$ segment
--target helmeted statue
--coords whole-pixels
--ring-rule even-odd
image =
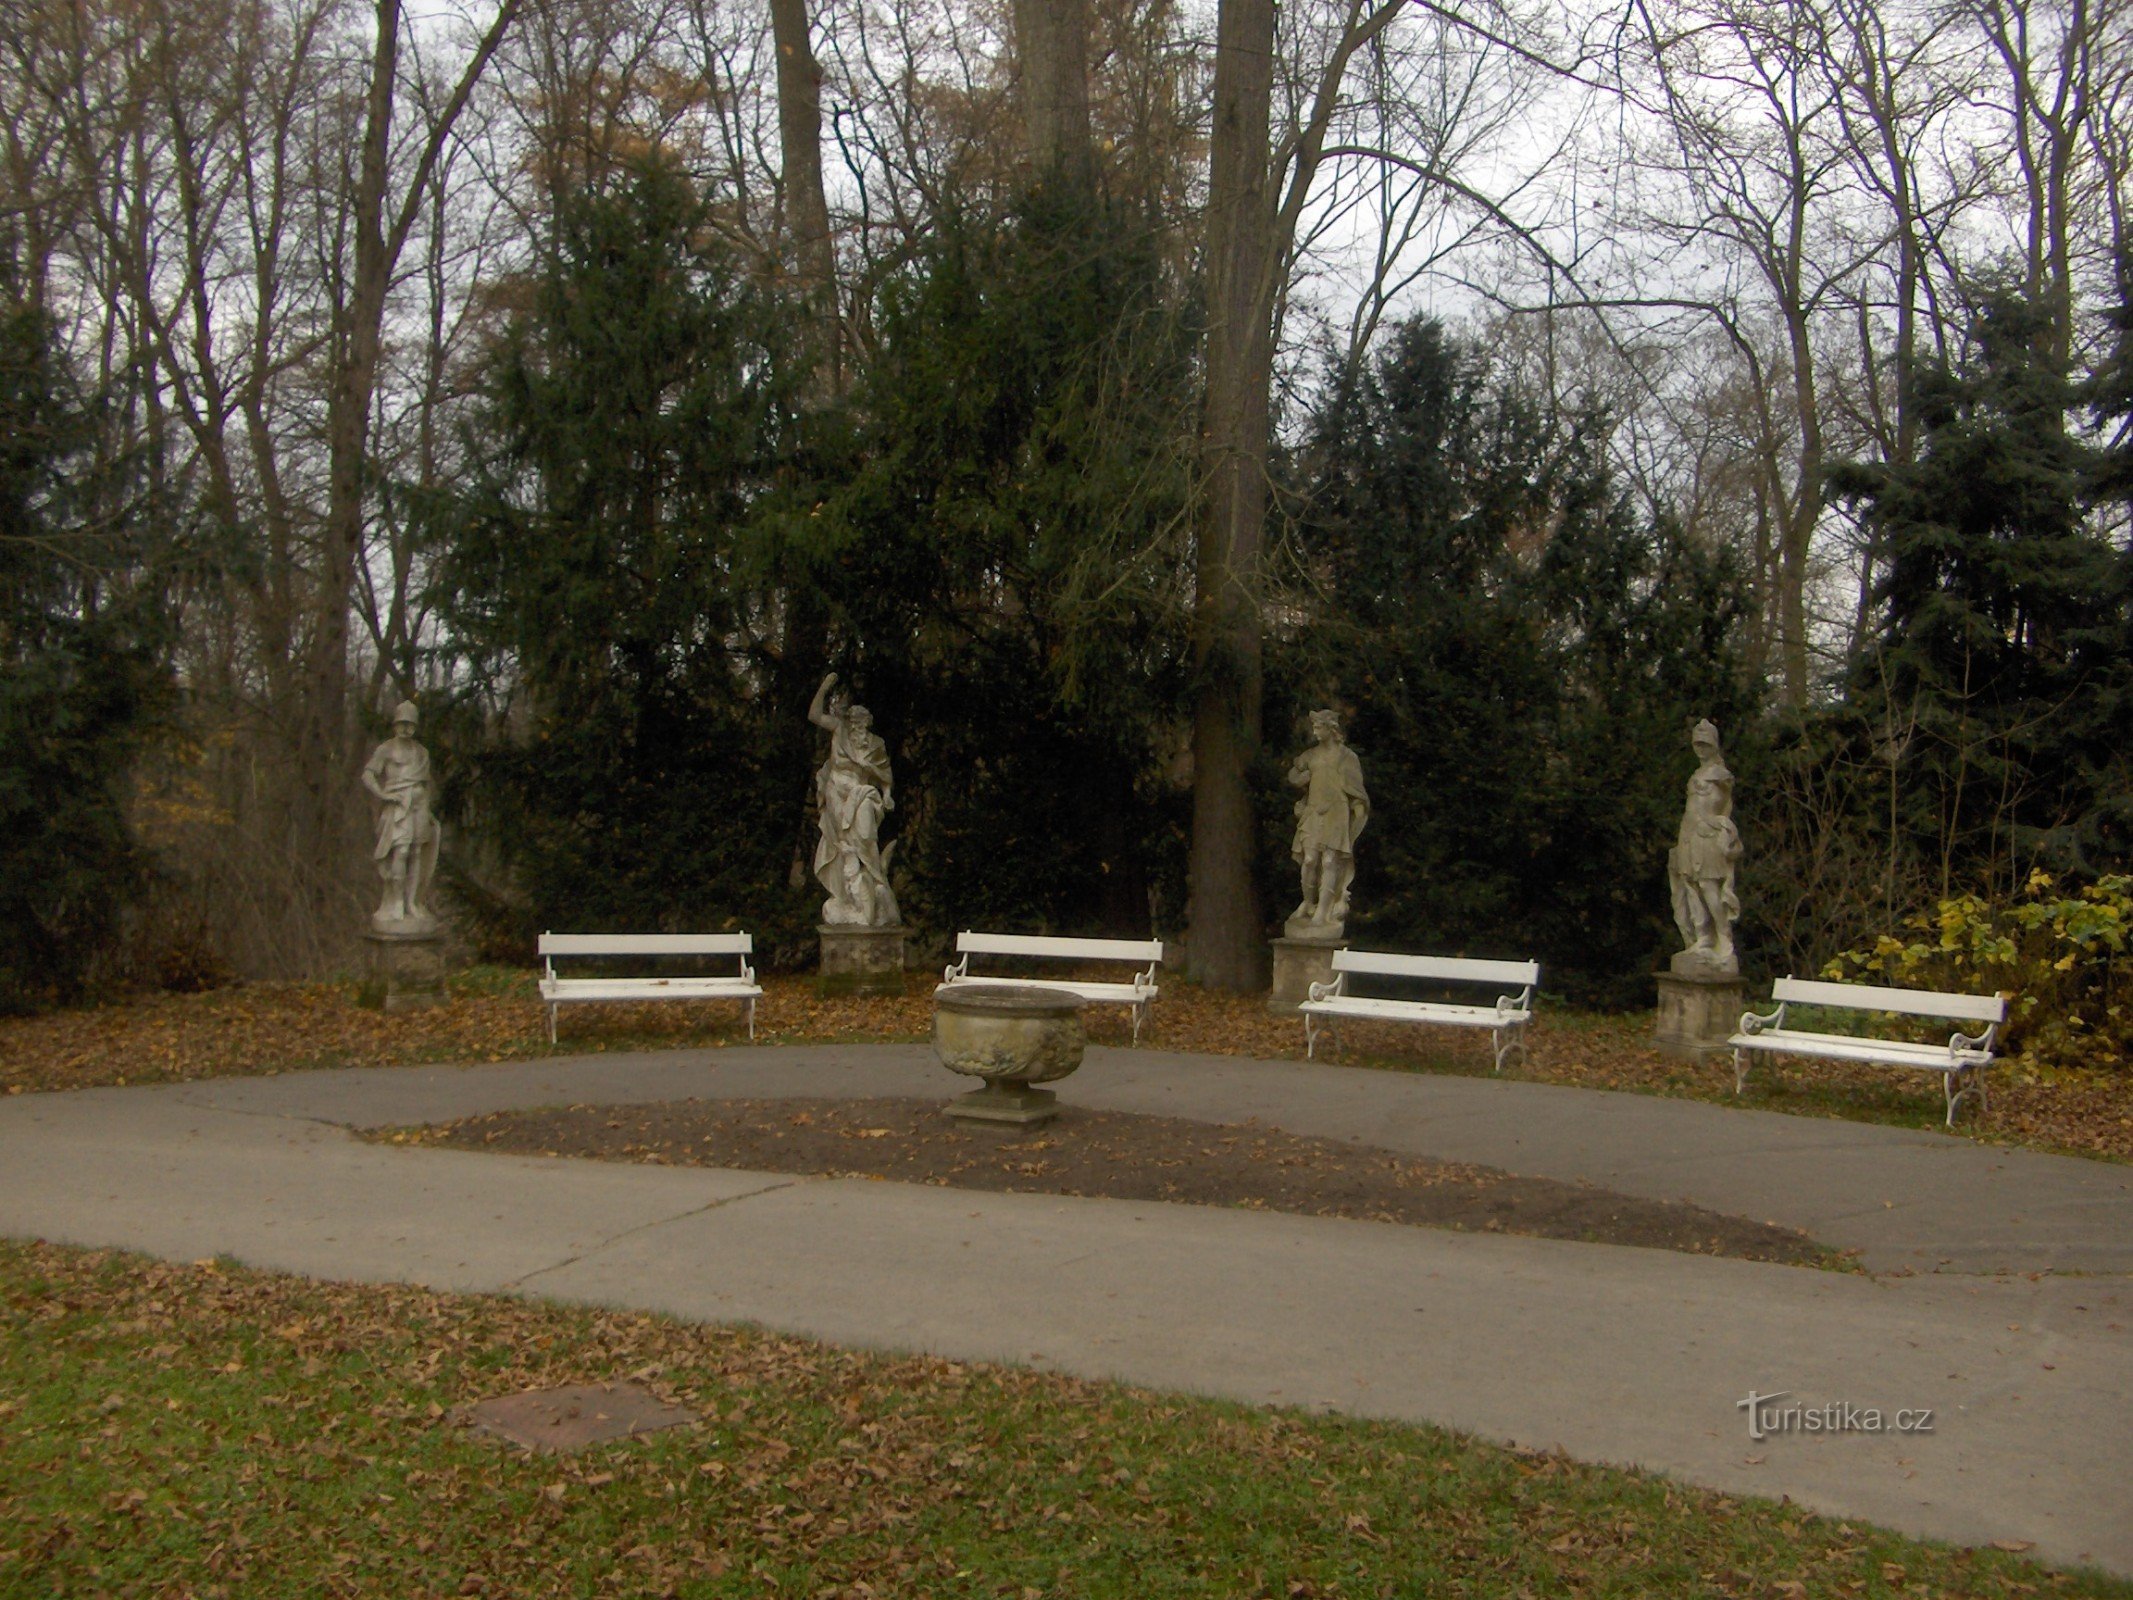
[[[375,864],[383,882],[383,897],[371,925],[383,933],[428,933],[437,923],[427,901],[434,878],[441,832],[431,808],[433,788],[428,752],[414,739],[418,713],[413,701],[403,701],[393,712],[393,736],[378,745],[363,768],[361,783],[380,804],[376,822]]]
[[[887,927],[900,923],[900,913],[888,879],[889,850],[882,849],[879,836],[882,819],[894,807],[890,766],[884,741],[872,731],[870,713],[840,694],[832,698],[836,674],[824,676],[807,713],[811,722],[831,732],[830,749],[816,776],[819,835],[813,859],[813,873],[828,895],[821,918],[826,926]]]
[[[1674,919],[1686,947],[1670,961],[1674,972],[1732,976],[1739,972],[1732,930],[1740,912],[1735,876],[1743,848],[1732,815],[1734,777],[1721,758],[1717,726],[1706,720],[1696,723],[1690,738],[1699,763],[1688,782],[1685,807],[1675,846],[1668,856],[1668,870]]]
[[[1314,742],[1297,757],[1288,774],[1288,783],[1306,790],[1294,809],[1298,820],[1291,851],[1299,865],[1303,898],[1287,924],[1288,937],[1321,940],[1339,939],[1344,931],[1355,867],[1354,847],[1367,822],[1370,808],[1359,760],[1343,741],[1337,712],[1318,709],[1309,717]]]

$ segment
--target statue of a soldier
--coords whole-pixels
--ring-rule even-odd
[[[1330,710],[1313,711],[1309,719],[1314,742],[1298,756],[1288,774],[1288,782],[1306,791],[1294,808],[1298,821],[1291,852],[1299,865],[1303,899],[1286,924],[1289,937],[1319,940],[1338,939],[1343,933],[1355,867],[1354,850],[1370,814],[1359,758],[1343,741],[1337,712]]]
[[[374,859],[383,883],[383,897],[371,923],[381,933],[427,933],[436,926],[427,901],[436,866],[441,831],[431,808],[433,789],[428,751],[414,738],[418,713],[413,701],[402,701],[393,714],[393,736],[378,745],[361,771],[364,788],[379,802]]]
[[[1685,947],[1671,959],[1674,972],[1732,976],[1739,971],[1732,929],[1741,912],[1736,890],[1736,872],[1742,853],[1740,835],[1732,818],[1734,778],[1721,756],[1717,726],[1706,720],[1697,723],[1690,737],[1699,762],[1688,783],[1684,811],[1668,865],[1673,914]]]

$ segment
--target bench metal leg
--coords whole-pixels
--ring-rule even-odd
[[[1944,1072],[1943,1076],[1946,1101],[1946,1125],[1952,1128],[1957,1105],[1967,1096],[1976,1096],[1981,1114],[1989,1108],[1983,1066],[1971,1066]]]
[[[547,1007],[548,1015],[548,1028],[551,1046],[557,1042],[557,1012],[558,1008],[555,1004],[551,1004]]]
[[[1137,1046],[1141,1033],[1142,1026],[1146,1010],[1145,1002],[1134,1004],[1131,1008],[1133,1016],[1133,1022],[1132,1043]]]
[[[1733,1052],[1735,1075],[1735,1091],[1736,1097],[1743,1092],[1748,1068],[1746,1054],[1742,1049],[1736,1046]]]
[[[1490,1030],[1495,1057],[1494,1071],[1500,1075],[1506,1057],[1514,1051],[1523,1059],[1527,1058],[1523,1025],[1519,1024],[1508,1030],[1497,1028]],[[1511,1036],[1507,1043],[1504,1037],[1507,1030]]]
[[[1340,1025],[1338,1016],[1333,1017],[1327,1026],[1319,1026],[1315,1014],[1306,1012],[1304,1016],[1307,1035],[1307,1059],[1315,1059],[1315,1039],[1330,1028],[1334,1051],[1338,1054],[1341,1049]]]
[[[755,1038],[755,1020],[756,1000],[751,996],[747,1001],[747,1022],[749,1038],[752,1043]]]

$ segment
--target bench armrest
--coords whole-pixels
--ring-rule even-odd
[[[1152,963],[1145,971],[1136,972],[1133,980],[1135,988],[1150,989],[1155,987],[1158,968],[1156,964]]]
[[[967,976],[968,952],[962,955],[958,961],[945,967],[943,979],[944,984],[951,984]]]
[[[1957,1031],[1950,1036],[1949,1045],[1951,1056],[1969,1051],[1991,1055],[1998,1024],[1988,1024],[1979,1034],[1971,1036]]]
[[[1786,1003],[1780,1003],[1772,1013],[1766,1014],[1744,1012],[1741,1018],[1739,1032],[1751,1035],[1768,1030],[1782,1029],[1786,1008]]]
[[[1529,984],[1517,997],[1500,995],[1494,1004],[1500,1017],[1514,1011],[1530,1011],[1533,991]]]
[[[1313,981],[1308,988],[1308,999],[1314,1002],[1341,997],[1344,993],[1345,973],[1336,973],[1332,981],[1328,983]]]

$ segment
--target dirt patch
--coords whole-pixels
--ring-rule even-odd
[[[1037,1131],[975,1128],[948,1119],[938,1102],[906,1098],[683,1101],[644,1105],[507,1112],[377,1136],[397,1142],[493,1151],[819,1175],[860,1176],[971,1189],[1213,1205],[1657,1248],[1799,1265],[1834,1266],[1841,1258],[1801,1233],[1676,1202],[1663,1202],[1477,1166],[1430,1161],[1371,1146],[1292,1134],[1254,1122],[1229,1126],[1069,1106]]]

